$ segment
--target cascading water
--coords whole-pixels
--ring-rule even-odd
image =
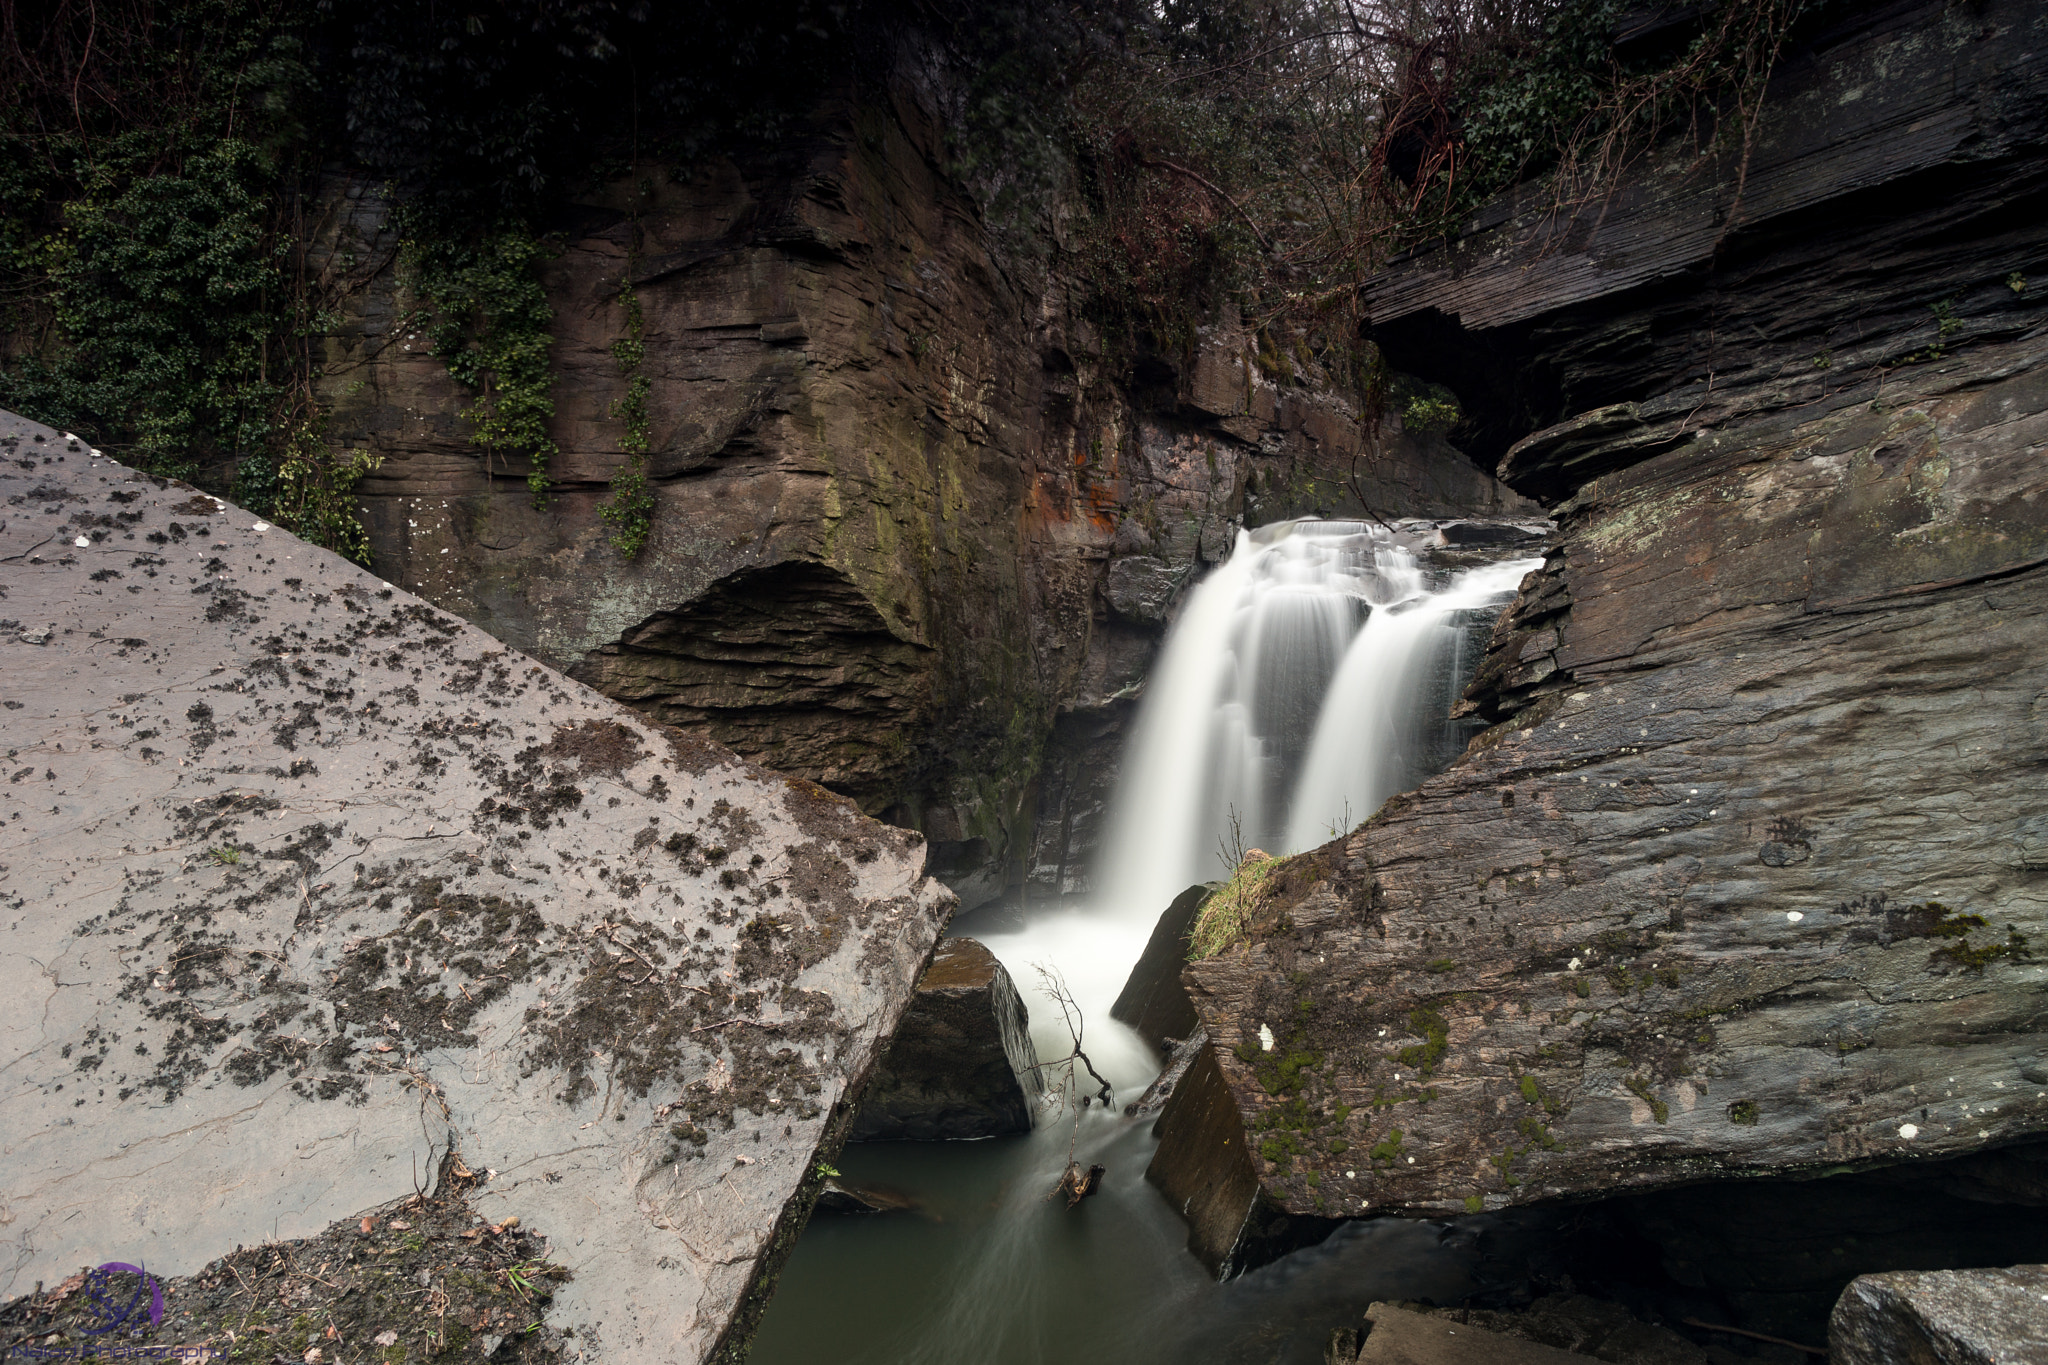
[[[1084,1013],[1086,1050],[1123,1099],[1134,1097],[1156,1070],[1156,1057],[1107,1012],[1161,911],[1184,887],[1228,872],[1219,851],[1240,841],[1278,855],[1320,843],[1452,759],[1464,734],[1446,715],[1474,659],[1469,645],[1536,560],[1431,569],[1426,551],[1444,540],[1434,526],[1300,521],[1241,534],[1232,556],[1190,592],[1148,686],[1123,768],[1093,894],[1011,919],[977,911],[952,929],[980,939],[1004,962],[1029,1002],[1041,1057],[1064,1056],[1070,1044],[1055,1010],[1035,993],[1041,964],[1058,972]],[[1321,1360],[1321,1341],[1370,1297],[1457,1297],[1467,1269],[1422,1226],[1393,1222],[1351,1225],[1320,1246],[1219,1286],[1186,1254],[1180,1217],[1141,1178],[1155,1144],[1148,1127],[1097,1108],[1047,1116],[1031,1136],[974,1143],[860,1145],[838,1159],[851,1180],[893,1185],[918,1199],[920,1213],[815,1219],[792,1257],[751,1351],[758,1365],[830,1358],[876,1365],[967,1360],[1035,1365],[1085,1347],[1127,1361]],[[1109,1168],[1102,1192],[1071,1211],[1045,1196],[1071,1156]]]
[[[1536,561],[1516,560],[1447,573],[1425,573],[1415,551],[1436,536],[1428,527],[1386,528],[1351,522],[1292,522],[1241,534],[1232,558],[1194,590],[1166,645],[1127,753],[1105,845],[1098,900],[1105,906],[1154,915],[1187,885],[1227,874],[1228,849],[1258,847],[1277,855],[1312,847],[1370,816],[1385,799],[1448,763],[1461,736],[1447,714],[1470,667],[1464,646],[1473,624],[1490,618]]]

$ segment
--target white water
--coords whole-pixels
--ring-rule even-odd
[[[1150,680],[1123,767],[1094,894],[1006,922],[969,914],[953,930],[979,938],[1007,967],[1028,1004],[1039,1056],[1061,1058],[1073,1044],[1036,970],[1054,969],[1081,1010],[1087,1055],[1125,1104],[1157,1073],[1151,1049],[1107,1013],[1162,911],[1187,886],[1228,872],[1218,854],[1235,814],[1243,844],[1282,854],[1324,842],[1455,756],[1447,711],[1470,664],[1458,654],[1467,634],[1507,600],[1532,559],[1431,576],[1410,549],[1432,539],[1422,524],[1396,535],[1357,523],[1294,522],[1240,535],[1233,555],[1190,593]],[[920,1365],[959,1360],[1024,1365],[1065,1357],[1084,1341],[1121,1360],[1317,1361],[1330,1326],[1349,1319],[1366,1297],[1444,1296],[1462,1275],[1418,1226],[1367,1224],[1227,1285],[1215,1285],[1185,1251],[1181,1218],[1142,1179],[1154,1145],[1147,1125],[1095,1107],[1045,1116],[1030,1136],[975,1143],[861,1145],[839,1158],[851,1178],[900,1186],[920,1202],[921,1214],[816,1220],[799,1247],[753,1349],[761,1365],[790,1365],[829,1353],[854,1365]],[[1108,1168],[1102,1192],[1072,1211],[1046,1197],[1070,1155]]]
[[[1397,534],[1363,523],[1299,521],[1241,534],[1230,559],[1194,589],[1167,641],[1142,705],[1112,808],[1095,898],[1106,909],[1155,917],[1184,887],[1228,874],[1224,849],[1257,847],[1277,856],[1312,847],[1364,821],[1388,796],[1409,787],[1455,755],[1447,713],[1467,667],[1460,656],[1468,626],[1505,603],[1536,560],[1515,560],[1464,571],[1433,584],[1409,546],[1428,540],[1427,527]]]

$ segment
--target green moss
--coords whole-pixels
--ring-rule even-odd
[[[1484,1199],[1479,1195],[1475,1194],[1466,1197],[1464,1201],[1464,1208],[1468,1214],[1478,1214],[1484,1211]]]
[[[1532,1076],[1525,1075],[1520,1078],[1519,1089],[1525,1101],[1531,1104],[1541,1104],[1541,1096],[1539,1088]]]
[[[1425,966],[1425,970],[1432,974],[1443,974],[1455,970],[1458,965],[1455,960],[1446,958],[1431,960]]]
[[[1760,1107],[1757,1101],[1750,1099],[1742,1099],[1731,1103],[1727,1109],[1727,1115],[1730,1122],[1740,1126],[1756,1126],[1760,1118]]]
[[[1396,1055],[1401,1064],[1415,1068],[1424,1078],[1434,1073],[1434,1068],[1448,1050],[1448,1022],[1440,1013],[1426,1006],[1410,1011],[1408,1018],[1409,1030],[1425,1038],[1423,1043],[1402,1048]]]
[[[2008,958],[2017,961],[2030,960],[2027,935],[2009,927],[2006,941],[1973,947],[1966,939],[1934,951],[1929,960],[1943,962],[1971,974],[1981,974],[1991,963]],[[1982,923],[1981,917],[1969,916],[1973,920]]]
[[[1368,1156],[1375,1162],[1393,1162],[1404,1154],[1404,1134],[1400,1128],[1392,1128],[1384,1139],[1369,1149]]]
[[[1569,981],[1569,988],[1575,996],[1582,999],[1589,998],[1591,993],[1590,983],[1583,977],[1573,976]]]
[[[1625,1082],[1627,1089],[1648,1105],[1656,1122],[1660,1124],[1668,1124],[1669,1114],[1668,1105],[1656,1096],[1645,1077],[1631,1076]]]

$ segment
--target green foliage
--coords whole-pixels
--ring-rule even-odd
[[[472,442],[491,460],[528,461],[528,484],[537,508],[545,505],[550,485],[546,466],[555,449],[546,427],[553,414],[550,325],[554,317],[538,274],[539,264],[554,253],[521,222],[510,221],[479,231],[463,230],[420,211],[401,212],[401,270],[424,307],[418,323],[426,328],[435,354],[445,362],[451,375],[475,394],[461,416],[472,426]]]
[[[210,859],[217,865],[232,865],[239,864],[241,860],[241,852],[233,847],[222,846],[209,849],[207,852]]]
[[[1741,1099],[1730,1104],[1726,1110],[1730,1122],[1740,1126],[1756,1126],[1760,1119],[1760,1105],[1753,1099]]]
[[[1266,883],[1280,863],[1258,850],[1249,850],[1236,866],[1229,881],[1209,894],[1198,909],[1190,940],[1188,961],[1200,961],[1217,955],[1248,934],[1267,887]]]
[[[1464,1204],[1465,1209],[1468,1214],[1478,1214],[1484,1212],[1484,1201],[1482,1196],[1476,1194],[1465,1197]]]
[[[613,342],[612,353],[626,384],[626,393],[612,404],[612,415],[625,426],[619,444],[627,453],[627,462],[611,479],[611,496],[598,508],[601,519],[612,528],[612,544],[627,560],[637,557],[649,538],[656,502],[647,484],[646,459],[650,448],[649,381],[641,369],[644,358],[644,320],[639,297],[629,284],[621,294],[627,322],[625,333]]]
[[[110,453],[153,473],[221,476],[243,462],[270,459],[281,444],[293,396],[282,344],[296,331],[298,298],[281,204],[297,180],[303,148],[299,113],[312,88],[298,9],[264,0],[191,0],[160,21],[147,8],[96,17],[60,8],[27,20],[9,60],[9,97],[0,113],[0,259],[16,344],[0,370],[0,404],[82,434]]]
[[[1454,398],[1419,395],[1410,400],[1403,415],[1404,425],[1407,430],[1420,434],[1448,430],[1462,420],[1462,413]]]
[[[279,525],[306,540],[366,566],[370,560],[370,544],[353,491],[365,477],[383,464],[381,459],[360,448],[341,454],[326,443],[317,424],[306,422],[295,431],[277,468],[269,515]]]

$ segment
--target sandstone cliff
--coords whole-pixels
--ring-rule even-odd
[[[1227,550],[1237,523],[1355,507],[1351,479],[1375,505],[1408,516],[1530,509],[1435,436],[1408,436],[1391,420],[1385,455],[1365,460],[1355,406],[1312,354],[1266,355],[1233,324],[1214,327],[1173,354],[1099,333],[1056,267],[1004,253],[944,169],[943,90],[905,75],[884,95],[826,100],[809,129],[767,153],[709,165],[684,184],[649,164],[561,211],[561,251],[546,271],[555,318],[555,497],[543,513],[528,504],[523,468],[487,467],[457,415],[466,401],[410,318],[386,206],[368,183],[333,181],[318,262],[373,272],[326,356],[333,442],[385,457],[364,488],[377,569],[408,589],[654,717],[728,744],[750,759],[814,780],[931,839],[935,869],[972,899],[1028,878],[1062,890],[1079,886],[1118,724],[1183,585]],[[644,315],[655,509],[649,546],[629,563],[611,546],[596,510],[627,456],[613,405],[627,385],[610,348],[627,326],[619,291],[630,281]]]
[[[1482,218],[1462,240],[1395,266],[1369,288],[1375,330],[1393,364],[1454,386],[1472,417],[1472,444],[1559,519],[1554,547],[1498,630],[1469,705],[1493,723],[1456,766],[1287,870],[1253,940],[1184,973],[1254,1150],[1238,1177],[1291,1214],[1447,1213],[1731,1175],[1821,1171],[1977,1151],[2048,1131],[2048,1062],[2041,1045],[2048,910],[2048,354],[2048,76],[2034,59],[2048,32],[2039,6],[1997,2],[1965,9],[1906,4],[1860,11],[1781,63],[1744,177],[1731,138],[1701,167],[1687,147],[1658,157],[1607,201],[1558,218],[1539,186]]]

